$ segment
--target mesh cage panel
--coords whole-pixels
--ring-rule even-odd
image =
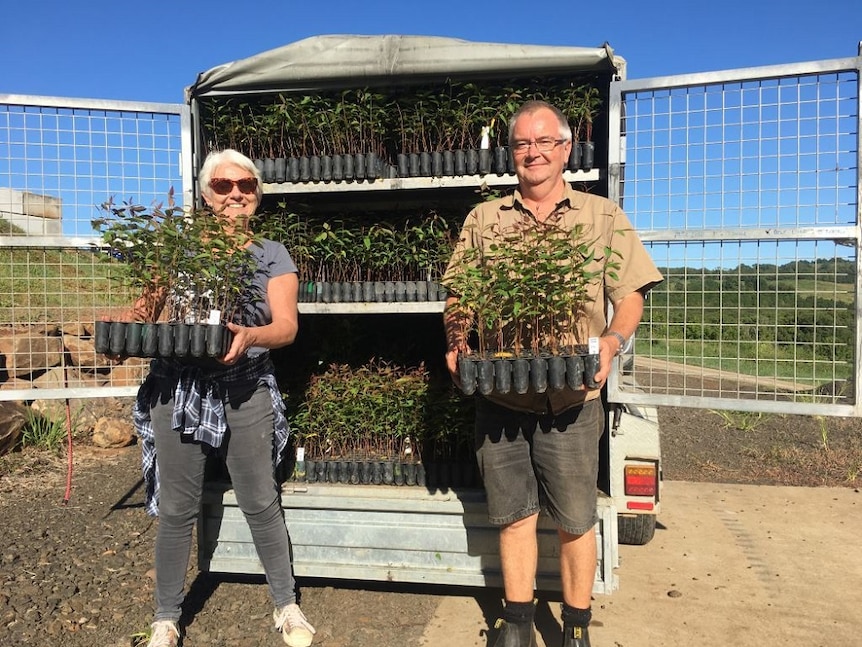
[[[794,74],[788,65],[773,77],[730,81],[715,73],[713,81],[669,87],[621,83],[620,201],[666,279],[650,294],[632,354],[622,359],[622,374],[612,385],[612,399],[641,403],[847,415],[855,412],[856,394],[859,220],[859,69]]]
[[[145,205],[166,201],[170,191],[183,196],[181,162],[184,106],[30,97],[0,97],[0,338],[3,365],[0,374],[0,400],[133,394],[144,374],[144,361],[131,359],[119,368],[112,368],[93,350],[93,321],[129,305],[134,296],[126,293],[117,280],[118,262],[99,254],[92,220],[107,215],[99,207],[110,200]]]

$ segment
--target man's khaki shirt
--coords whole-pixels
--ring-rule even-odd
[[[607,301],[614,303],[635,291],[646,292],[663,279],[625,214],[619,206],[606,198],[575,190],[567,182],[564,197],[545,221],[569,231],[580,224],[584,226],[584,238],[595,243],[596,257],[595,268],[604,267],[603,249],[608,248],[618,252],[619,269],[606,270],[589,285],[585,317],[576,323],[578,343],[586,343],[588,338],[601,336],[607,329]],[[444,283],[455,275],[465,249],[480,247],[487,251],[493,242],[500,239],[501,233],[511,231],[518,226],[535,222],[535,218],[523,201],[520,191],[516,190],[512,195],[477,205],[467,216],[459,240],[443,278]],[[484,397],[509,408],[522,411],[545,413],[557,413],[599,396],[599,390],[576,391],[565,388],[558,391],[499,394],[493,393]]]

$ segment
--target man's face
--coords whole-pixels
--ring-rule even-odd
[[[561,175],[567,163],[571,147],[571,142],[555,143],[560,140],[560,125],[554,113],[546,108],[541,108],[533,112],[519,116],[512,133],[512,151],[516,173],[522,186],[527,187],[535,187],[550,181],[556,181]],[[550,150],[540,151],[534,142],[555,142]],[[530,142],[529,146],[520,151],[513,145],[517,142]]]

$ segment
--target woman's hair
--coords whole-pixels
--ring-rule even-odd
[[[221,165],[226,164],[233,164],[249,172],[249,174],[257,179],[257,184],[256,195],[259,202],[262,197],[262,178],[260,172],[252,160],[240,152],[233,149],[223,149],[225,150],[215,151],[209,153],[200,169],[198,177],[199,187],[202,194],[208,197],[211,195],[211,189],[209,185],[214,171]]]
[[[560,109],[544,101],[538,100],[531,100],[524,103],[512,116],[509,120],[509,142],[511,145],[513,131],[518,118],[526,114],[531,114],[541,109],[548,109],[555,115],[559,123],[559,132],[560,138],[568,141],[572,141],[572,131],[567,119]]]

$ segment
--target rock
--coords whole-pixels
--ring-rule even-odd
[[[32,410],[39,413],[44,419],[52,421],[61,420],[65,421],[65,400],[37,400],[32,402],[31,407]]]
[[[113,368],[111,375],[111,384],[118,387],[127,386],[136,386],[141,384],[149,371],[149,360],[141,358],[127,358],[124,363]]]
[[[27,407],[20,403],[9,401],[4,401],[0,403],[0,455],[4,455],[13,449],[18,443],[21,436],[21,432],[27,421]]]
[[[100,417],[95,424],[92,439],[93,444],[99,447],[106,448],[117,448],[129,446],[134,443],[135,438],[133,425],[128,421],[105,417]]]
[[[32,382],[31,380],[8,375],[5,370],[0,369],[0,389],[7,391],[12,390],[28,390],[32,388]],[[3,356],[0,354],[0,364],[3,360]]]
[[[104,383],[104,378],[94,378],[93,376],[83,375],[76,369],[72,368],[66,368],[57,366],[48,370],[31,380],[33,388],[44,389],[91,388],[100,386]]]
[[[93,336],[94,322],[89,321],[87,322],[71,322],[63,323],[61,333],[64,335],[71,335],[85,338]]]
[[[8,374],[14,376],[22,376],[61,364],[63,353],[63,342],[60,337],[29,333],[12,336],[7,334],[0,336],[0,352],[5,360],[5,368]]]
[[[148,374],[150,360],[145,358],[127,358],[121,365],[111,361],[105,356],[95,352],[93,336],[94,322],[64,323],[62,330],[56,324],[40,324],[0,327],[0,390],[61,389],[96,389],[103,386],[126,387],[139,385]]]
[[[110,368],[112,364],[106,356],[100,353],[95,352],[94,342],[90,339],[86,339],[72,335],[64,334],[62,338],[64,346],[69,356],[72,365],[87,370],[93,370]]]

